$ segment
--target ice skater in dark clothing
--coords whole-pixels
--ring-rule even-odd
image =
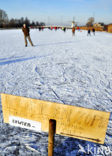
[[[89,28],[88,31],[87,36],[90,35],[91,37],[91,30]]]
[[[93,27],[92,31],[95,36],[95,29]]]
[[[63,31],[66,32],[66,28],[64,26]]]

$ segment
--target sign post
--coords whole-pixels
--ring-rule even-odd
[[[71,137],[89,141],[101,144],[104,144],[105,137],[109,119],[111,113],[95,110],[79,107],[62,104],[39,100],[22,97],[5,94],[1,94],[2,106],[4,122],[10,124],[14,126],[18,126],[22,128],[27,128],[31,130],[40,131],[49,132],[49,142],[48,151],[49,155],[47,156],[52,156],[53,154],[54,134],[56,133],[57,134]]]
[[[48,144],[48,156],[53,156],[54,140],[54,138],[56,127],[56,121],[51,119],[50,121],[49,119],[49,131]]]

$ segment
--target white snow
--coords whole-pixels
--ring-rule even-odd
[[[112,112],[112,34],[104,32],[96,32],[96,35],[87,36],[87,32],[85,31],[80,32],[76,31],[76,35],[72,36],[71,30],[67,30],[66,34],[63,31],[59,30],[56,31],[46,30],[40,32],[37,30],[31,30],[31,38],[35,46],[31,47],[29,44],[27,48],[24,45],[24,38],[21,30],[0,30],[0,93],[4,93],[50,101],[89,108],[106,111]],[[11,151],[20,153],[19,155],[29,154],[36,155],[34,151],[28,150],[25,144],[30,144],[37,145],[39,150],[40,154],[47,155],[47,134],[42,134],[18,128],[12,127],[3,123],[2,110],[1,112],[1,128],[0,132],[1,136],[0,143],[0,150],[2,154],[7,154],[7,148],[9,149],[8,154],[10,153],[14,155]],[[56,136],[56,142],[59,147],[55,147],[55,151],[61,153],[61,149],[63,154],[67,156],[67,154],[72,155],[76,147],[68,149],[70,147],[65,148],[66,138],[68,137]],[[105,144],[111,146],[112,151],[112,118],[110,118],[109,124],[106,137]],[[72,146],[73,142],[78,149],[78,144],[82,144],[83,147],[89,142],[72,139],[71,144],[68,138],[68,143],[71,148]],[[22,154],[22,150],[26,148],[25,152]],[[14,143],[14,148],[12,145],[12,139]],[[26,135],[28,138],[26,139]]]

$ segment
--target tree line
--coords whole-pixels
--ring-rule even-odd
[[[45,23],[43,22],[34,21],[30,21],[26,16],[26,18],[22,17],[19,19],[11,18],[9,21],[8,16],[7,14],[4,10],[0,9],[0,28],[18,28],[22,27],[24,23],[28,25],[29,26],[45,26]]]

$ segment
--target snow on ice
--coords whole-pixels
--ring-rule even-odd
[[[21,30],[0,30],[0,93],[4,93],[33,98],[38,99],[51,101],[65,104],[79,106],[99,110],[112,112],[112,34],[104,32],[96,32],[96,36],[92,35],[87,37],[87,32],[85,31],[80,32],[76,31],[76,35],[72,36],[71,30],[69,30],[65,33],[60,30],[55,31],[45,30],[40,32],[37,30],[31,30],[31,37],[33,42],[35,46],[33,47],[29,46],[24,48],[24,38]],[[39,133],[32,131],[11,126],[3,123],[2,107],[0,102],[0,156],[13,156],[17,155],[22,156],[47,156],[48,137],[48,133]],[[88,146],[92,148],[89,149],[89,155],[94,155],[98,148],[103,147],[100,145],[76,139],[56,135],[55,140],[55,156],[76,156],[88,154]],[[103,146],[105,147],[101,154],[112,154],[112,117],[110,117],[109,123],[106,135],[105,143]],[[107,153],[107,148],[111,149]]]

